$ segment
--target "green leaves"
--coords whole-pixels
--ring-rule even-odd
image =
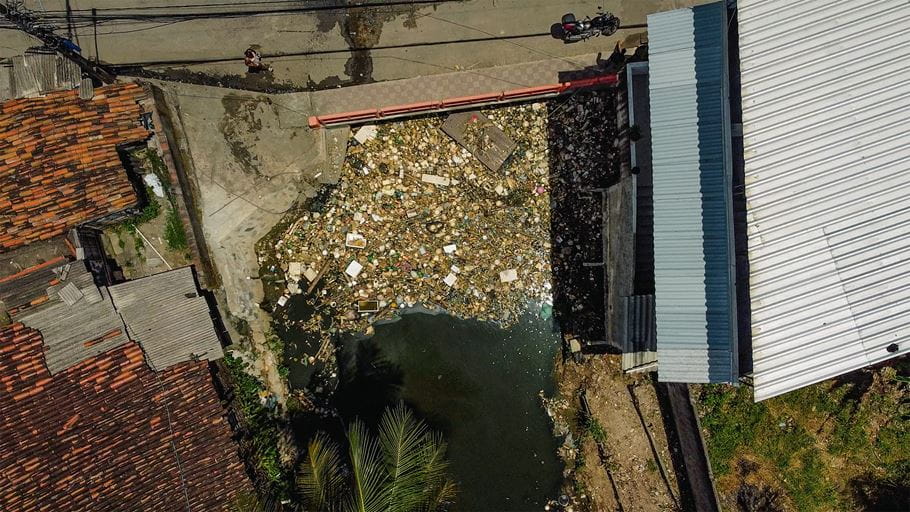
[[[385,411],[379,426],[379,437],[384,457],[385,467],[389,479],[386,511],[404,510],[405,511],[416,510],[421,502],[421,485],[425,475],[423,475],[425,451],[424,446],[429,441],[428,430],[425,424],[415,419],[411,412],[400,403],[397,407]]]
[[[308,446],[307,457],[299,473],[298,482],[301,493],[306,501],[318,510],[334,510],[334,505],[344,483],[344,479],[342,475],[342,466],[337,446],[331,441],[325,433],[319,432],[310,442]]]
[[[430,512],[438,510],[453,500],[456,490],[455,484],[447,477],[446,444],[438,433],[432,432],[405,407],[400,404],[385,411],[378,427],[378,437],[373,435],[361,421],[355,420],[347,430],[349,465],[348,469],[341,463],[337,446],[323,433],[319,433],[310,441],[307,458],[299,472],[298,483],[305,504],[319,511],[372,512]]]
[[[375,438],[371,436],[366,427],[361,421],[355,420],[348,429],[349,454],[352,471],[352,495],[347,501],[345,510],[353,512],[379,512],[383,510],[388,495],[387,476],[382,465],[382,460],[378,444]]]

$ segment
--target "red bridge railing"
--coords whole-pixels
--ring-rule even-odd
[[[324,127],[333,125],[352,124],[363,121],[378,120],[414,114],[444,110],[479,105],[485,105],[515,100],[559,95],[577,89],[614,85],[619,81],[616,73],[594,77],[541,86],[508,90],[497,92],[470,96],[446,98],[436,101],[429,101],[378,108],[323,115],[311,116],[308,120],[308,125],[312,128]]]

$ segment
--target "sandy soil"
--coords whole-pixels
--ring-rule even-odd
[[[626,375],[621,374],[619,355],[588,356],[581,364],[571,361],[557,364],[556,373],[560,394],[549,406],[555,415],[555,431],[568,429],[574,442],[564,443],[561,454],[566,461],[567,479],[564,492],[570,499],[574,510],[608,511],[612,510],[637,511],[657,511],[678,510],[678,489],[656,396],[650,376],[646,374]],[[583,392],[586,397],[592,420],[586,418],[580,396]],[[636,408],[633,396],[638,400],[641,416]]]

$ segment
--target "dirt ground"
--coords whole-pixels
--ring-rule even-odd
[[[566,463],[566,483],[563,491],[575,511],[656,511],[679,510],[679,491],[653,383],[649,374],[622,375],[620,368],[620,358],[616,355],[592,355],[578,363],[571,361],[557,363],[556,376],[559,388],[557,397],[549,403],[557,435],[567,435],[560,453]],[[586,415],[581,394],[586,398],[590,415]],[[636,409],[636,400],[641,414]]]
[[[157,217],[148,222],[139,225],[137,234],[131,233],[124,229],[118,230],[110,228],[104,231],[105,252],[114,258],[122,269],[125,279],[134,279],[162,272],[187,265],[191,263],[191,256],[186,250],[178,251],[169,249],[164,239],[164,233],[166,221],[166,214],[163,210]],[[144,241],[139,233],[145,237]]]

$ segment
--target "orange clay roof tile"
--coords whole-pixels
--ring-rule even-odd
[[[141,347],[132,342],[117,347],[51,376],[44,364],[43,340],[39,332],[18,323],[0,329],[0,443],[0,510],[33,511],[140,510],[182,510],[201,511],[226,509],[238,493],[252,490],[232,437],[206,362],[186,362],[156,374],[143,362]]]
[[[138,102],[146,98],[142,88],[135,84],[119,84],[105,87],[91,100],[79,100],[77,91],[54,92],[43,97],[11,100],[0,104],[0,234],[0,252],[59,235],[77,224],[108,215],[137,204],[138,199],[116,152],[116,146],[144,141],[150,135],[139,123],[141,108]]]

